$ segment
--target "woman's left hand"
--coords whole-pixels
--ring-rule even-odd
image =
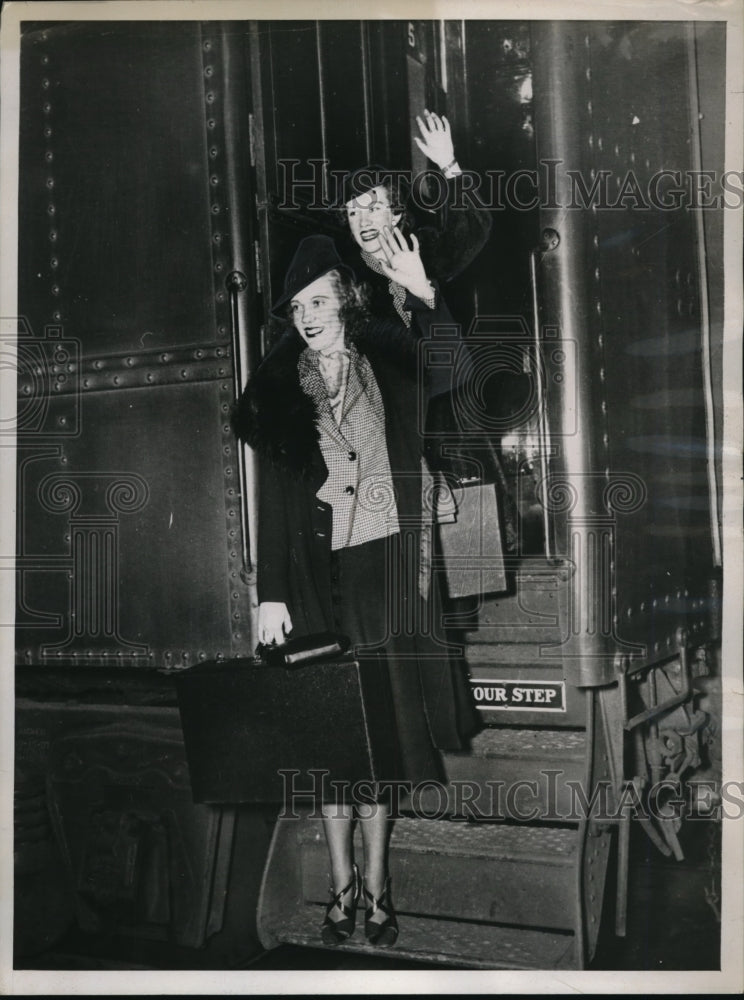
[[[381,247],[384,253],[384,259],[379,259],[383,274],[424,301],[435,297],[435,290],[428,279],[419,251],[419,242],[415,234],[411,234],[412,247],[409,247],[405,235],[398,229],[391,230],[386,226],[379,238]]]

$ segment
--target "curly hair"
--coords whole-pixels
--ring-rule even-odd
[[[356,281],[351,272],[345,267],[332,269],[327,273],[340,302],[339,316],[344,325],[345,337],[347,341],[355,340],[368,322],[371,315],[369,309],[370,292],[367,283]],[[286,305],[283,319],[270,321],[270,332],[272,336],[294,325],[291,304]]]

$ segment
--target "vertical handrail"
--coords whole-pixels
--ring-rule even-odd
[[[556,558],[553,534],[553,523],[549,513],[548,490],[550,441],[545,382],[543,376],[542,351],[542,340],[540,330],[540,315],[537,276],[537,258],[547,252],[554,250],[560,243],[560,237],[554,229],[544,229],[540,245],[529,252],[529,262],[533,317],[533,340],[535,352],[535,381],[538,398],[538,435],[539,455],[542,489],[542,508],[545,556],[548,561]]]
[[[233,358],[233,377],[235,398],[239,399],[243,386],[243,378],[241,358],[241,346],[242,338],[240,322],[239,294],[247,288],[248,280],[245,274],[237,269],[227,275],[225,283],[230,297],[231,339]],[[238,472],[240,495],[239,505],[241,530],[242,574],[245,583],[252,570],[252,562],[250,550],[250,533],[247,513],[248,485],[245,456],[245,450],[241,442],[237,442],[237,450]]]
[[[700,302],[702,377],[705,412],[707,461],[710,514],[710,527],[714,564],[719,568],[722,564],[722,553],[719,520],[719,503],[716,467],[716,441],[714,412],[710,317],[706,275],[707,261],[705,230],[702,209],[697,205],[693,215],[696,229],[697,243],[698,275]],[[690,150],[695,174],[700,177],[702,171],[702,160],[697,63],[694,32],[694,25],[690,25],[688,31],[688,63],[689,71],[692,136]]]

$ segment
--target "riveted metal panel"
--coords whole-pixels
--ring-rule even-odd
[[[582,684],[611,681],[617,656],[656,661],[673,652],[681,629],[702,641],[710,632],[706,594],[712,566],[702,355],[704,328],[700,314],[696,222],[689,206],[668,210],[654,201],[651,179],[662,168],[689,172],[697,122],[691,111],[691,36],[685,24],[597,24],[574,22],[533,26],[538,151],[541,159],[558,159],[554,205],[542,205],[540,224],[557,232],[556,246],[540,255],[538,269],[543,344],[557,325],[564,340],[575,341],[576,365],[561,385],[547,385],[553,459],[543,495],[556,525],[559,552],[576,566],[572,588],[566,588],[563,617],[568,636],[562,650],[572,679]],[[675,95],[661,107],[659,93]]]
[[[176,666],[251,650],[247,554],[241,505],[242,479],[228,412],[238,386],[226,277],[235,267],[235,168],[228,163],[225,122],[234,111],[246,67],[232,64],[229,95],[226,76],[228,36],[224,25],[189,23],[80,22],[26,27],[22,43],[21,232],[19,248],[19,422],[18,660],[22,663],[102,663]]]
[[[219,132],[220,92],[209,74],[213,60],[203,46],[199,23],[80,22],[27,28],[22,43],[22,110],[20,210],[22,220],[19,265],[21,309],[38,337],[47,323],[63,323],[67,335],[80,339],[84,354],[103,354],[226,339],[226,301],[215,302],[213,246],[225,208],[219,155],[213,156],[214,134]]]
[[[19,615],[18,654],[20,662],[114,662],[139,665],[178,666],[250,649],[248,590],[241,577],[242,566],[236,448],[228,420],[233,385],[228,379],[157,388],[131,388],[85,394],[81,418],[83,435],[21,454],[18,508],[24,512],[19,531],[19,569],[25,611]],[[65,399],[51,401],[61,407]]]
[[[670,653],[677,628],[686,627],[692,637],[705,638],[708,630],[707,581],[711,574],[711,536],[702,360],[703,319],[701,313],[696,210],[686,203],[674,208],[674,178],[660,172],[677,171],[685,186],[695,166],[691,150],[698,137],[691,78],[692,38],[689,26],[628,24],[591,33],[592,113],[596,168],[613,170],[609,185],[610,199],[635,184],[650,208],[638,210],[635,195],[624,199],[629,208],[595,212],[598,240],[594,263],[595,301],[602,305],[595,332],[602,340],[604,387],[602,407],[610,468],[629,486],[618,502],[616,573],[618,630],[626,639],[645,644],[652,659]]]

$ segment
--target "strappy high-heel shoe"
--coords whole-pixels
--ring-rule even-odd
[[[398,936],[398,926],[390,895],[390,878],[388,877],[385,882],[381,896],[377,900],[363,884],[363,894],[368,904],[365,911],[365,934],[369,942],[373,945],[381,947],[388,947],[394,944]],[[385,919],[378,921],[371,919],[379,911],[385,915]]]
[[[361,891],[361,881],[356,864],[354,864],[351,881],[343,889],[335,894],[333,888],[329,889],[331,898],[326,908],[325,918],[321,928],[321,939],[326,946],[333,947],[339,945],[351,936],[355,928],[356,907]],[[331,917],[331,912],[337,907],[344,915],[341,919],[334,921]],[[348,892],[352,892],[351,902],[348,904],[343,901]]]

